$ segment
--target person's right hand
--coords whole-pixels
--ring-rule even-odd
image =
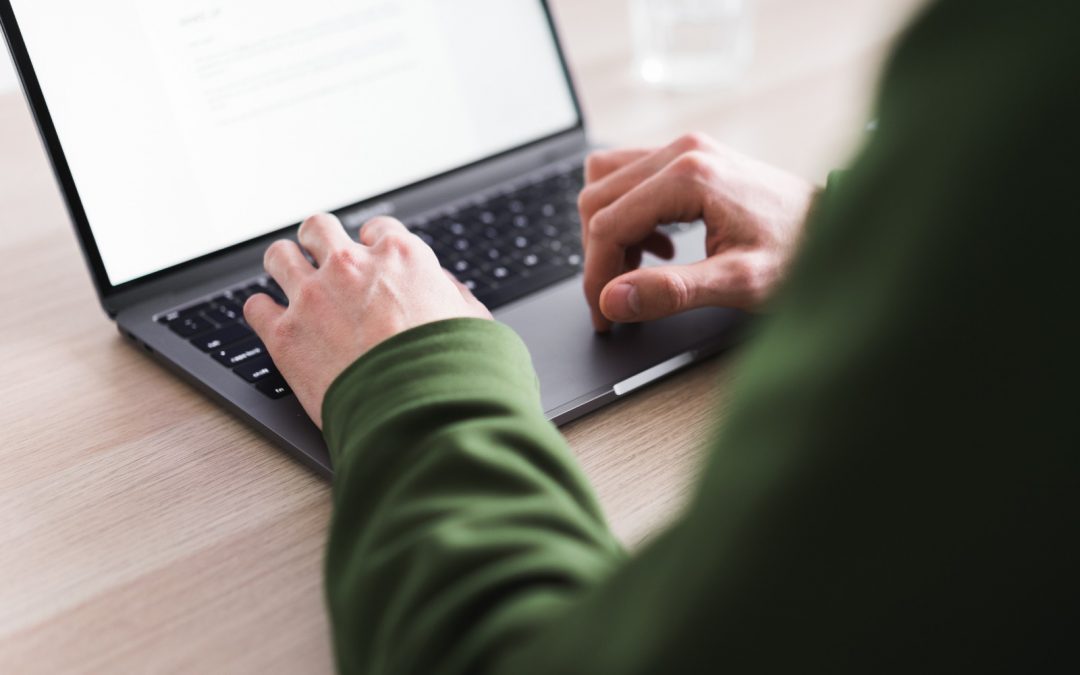
[[[586,161],[586,186],[579,199],[585,251],[585,292],[597,331],[609,331],[613,322],[637,322],[660,318],[703,306],[719,306],[755,310],[769,297],[793,256],[818,189],[806,180],[739,154],[702,135],[690,134],[659,150],[616,150],[594,153]],[[672,257],[672,243],[655,229],[661,224],[705,221],[707,259],[693,264],[639,268],[643,248],[665,258]]]

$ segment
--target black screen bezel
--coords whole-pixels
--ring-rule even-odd
[[[10,0],[0,0],[0,29],[5,37],[26,98],[37,124],[38,130],[48,155],[100,299],[103,303],[120,293],[134,289],[167,276],[222,257],[258,242],[282,236],[297,227],[299,223],[288,223],[280,228],[204,255],[119,284],[113,284],[110,280],[46,101],[17,22]],[[491,161],[565,137],[584,132],[585,121],[580,101],[548,0],[539,0],[545,16],[577,117],[576,123],[568,128],[385,193],[368,197],[354,203],[340,206],[333,211],[344,211],[387,200],[403,192],[424,186]]]

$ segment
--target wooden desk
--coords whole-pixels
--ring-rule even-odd
[[[99,307],[25,106],[15,94],[0,97],[0,382],[0,672],[327,672],[333,668],[322,596],[321,562],[330,507],[329,486],[121,340]],[[630,70],[626,5],[618,0],[557,0],[554,5],[596,138],[611,143],[660,143],[682,130],[701,129],[755,155],[820,180],[857,144],[876,71],[889,42],[919,0],[761,1],[757,61],[744,86],[722,94],[673,95],[643,87]],[[580,421],[564,431],[596,486],[618,535],[632,547],[657,530],[683,503],[726,388],[729,360],[715,360]]]

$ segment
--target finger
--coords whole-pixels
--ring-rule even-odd
[[[593,216],[626,193],[662,170],[682,155],[694,152],[710,152],[716,149],[716,143],[703,134],[687,134],[666,146],[632,161],[586,187],[582,192],[579,199],[579,207],[583,231],[583,241],[588,239],[588,234]]]
[[[655,152],[656,148],[626,148],[624,149],[616,149],[595,151],[587,156],[585,163],[585,180],[587,184],[598,181],[623,167]]]
[[[309,261],[305,257],[297,244],[288,240],[280,240],[272,244],[267,250],[264,256],[264,268],[282,288],[288,298],[294,298],[295,294],[304,278],[314,273],[314,269]]]
[[[644,268],[627,273],[610,282],[601,295],[600,303],[604,316],[613,322],[635,322],[659,319],[701,307],[725,307],[748,308],[755,302],[749,291],[748,272],[753,262],[740,255],[732,254],[707,259],[690,265]]]
[[[275,302],[269,295],[258,293],[248,298],[243,307],[244,318],[259,337],[266,343],[268,339],[273,333],[273,327],[286,310]]]
[[[374,246],[380,240],[390,234],[409,234],[408,230],[401,222],[396,219],[388,217],[378,217],[369,221],[362,226],[359,237],[361,243],[367,246]]]
[[[693,153],[675,162],[621,197],[612,204],[596,214],[589,230],[584,269],[586,298],[592,312],[595,328],[602,332],[610,329],[610,322],[600,310],[600,295],[609,282],[624,272],[625,251],[629,247],[639,245],[653,234],[657,224],[669,222],[685,222],[698,219],[701,215],[703,199],[702,181],[696,177],[709,168],[703,164],[708,160]]]
[[[299,228],[298,237],[301,246],[311,254],[318,266],[323,266],[331,253],[337,250],[347,249],[354,244],[346,232],[341,222],[336,216],[329,214],[317,214],[304,221]]]

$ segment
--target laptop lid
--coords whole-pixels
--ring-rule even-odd
[[[0,19],[103,303],[111,296],[286,230],[313,212],[348,209],[516,151],[582,131],[584,121],[545,0],[317,0],[60,0],[0,0]]]

